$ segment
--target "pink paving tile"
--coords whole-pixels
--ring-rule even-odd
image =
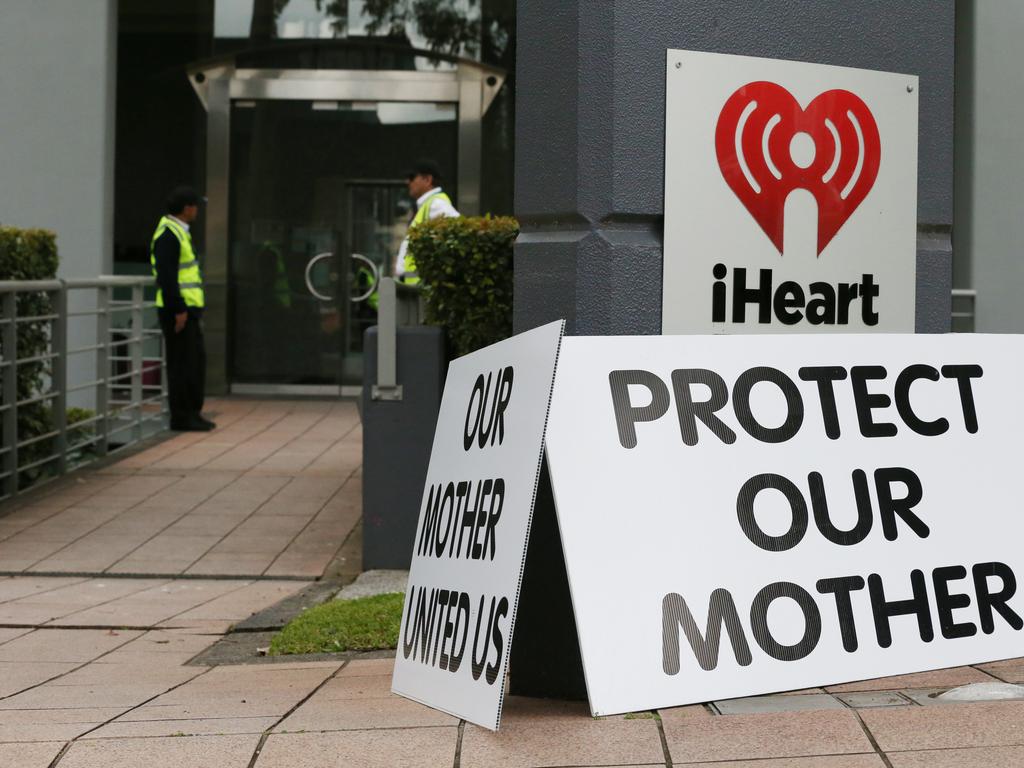
[[[161,738],[92,740],[82,741],[74,743],[61,761],[61,768],[137,768],[143,764],[148,768],[180,768],[185,765],[191,768],[245,768],[249,763],[260,738],[254,735],[226,736],[192,736]]]
[[[121,619],[125,625],[145,626],[159,623],[237,590],[247,585],[246,581],[183,579],[184,580],[150,582],[150,587],[75,615],[76,620],[85,625],[98,624],[106,625]]]
[[[354,699],[331,699],[318,692],[305,702],[275,730],[281,732],[360,730],[384,728],[410,728],[428,726],[458,726],[459,719],[413,701],[396,696],[384,698]]]
[[[128,721],[116,720],[84,736],[85,739],[129,738],[230,734],[261,734],[273,726],[279,720],[277,716],[264,717],[213,718],[197,719],[158,719],[142,721]]]
[[[824,711],[780,712],[767,714],[739,715],[662,721],[673,763],[680,763],[808,756],[853,753],[869,753],[874,751],[853,711]]]
[[[951,668],[869,680],[825,687],[828,692],[838,693],[915,688],[950,688],[977,682],[992,682],[992,678],[983,672],[969,667],[956,667]]]
[[[672,708],[666,708],[658,710],[663,722],[682,722],[691,721],[695,719],[706,719],[714,716],[704,705],[692,705]]]
[[[195,619],[223,619],[239,621],[292,595],[309,585],[309,582],[293,581],[258,581],[181,614],[178,618],[182,620]]]
[[[164,580],[91,578],[39,594],[28,596],[11,604],[30,603],[36,605],[64,605],[72,603],[84,609],[126,597],[164,583]]]
[[[882,749],[887,752],[1015,745],[1024,744],[1024,701],[1005,701],[996,703],[947,704],[939,706],[919,707],[897,707],[860,710],[860,715]]]
[[[18,768],[47,768],[63,747],[63,742],[38,742],[36,743],[16,743],[0,744],[0,766],[18,766]]]
[[[392,676],[395,662],[394,658],[383,658],[381,659],[356,659],[351,661],[339,672],[338,677],[368,676]]]
[[[192,575],[255,577],[262,575],[273,561],[275,556],[273,552],[266,554],[209,554],[201,558],[184,572]]]
[[[201,719],[213,717],[239,718],[250,717],[281,717],[312,692],[336,669],[337,665],[329,664],[315,667],[275,669],[273,665],[242,665],[217,668],[159,697],[145,706],[128,713],[122,720],[133,721],[168,719]]]
[[[33,630],[29,628],[0,628],[0,646]]]
[[[129,642],[139,636],[140,632],[107,630],[77,630],[39,629],[0,646],[0,662],[84,662],[92,660]]]
[[[460,765],[464,768],[490,768],[495,765],[523,768],[546,766],[590,766],[664,763],[664,753],[657,723],[654,719],[629,720],[622,718],[597,719],[586,717],[551,719],[540,716],[524,716],[504,718],[499,732],[494,733],[474,725],[466,724],[463,736]]]
[[[1024,746],[1009,746],[905,752],[895,752],[888,755],[892,768],[977,768],[982,765],[986,768],[1018,768],[1024,764]]]
[[[687,768],[699,766],[707,768],[886,768],[886,764],[877,754],[857,754],[855,755],[843,755],[768,759],[764,760],[736,761],[717,762],[712,764],[706,763],[688,763],[684,764],[674,763],[675,768]]]
[[[0,603],[6,602],[73,585],[85,581],[83,577],[30,577],[13,577],[0,581]]]
[[[65,741],[73,739],[122,713],[123,708],[106,707],[97,709],[73,709],[15,710],[5,711],[0,719],[0,742],[30,742]]]
[[[326,766],[358,766],[362,768],[434,768],[453,765],[459,729],[452,727],[428,727],[408,729],[296,734],[273,734],[269,736],[256,764],[258,768],[322,768]]]
[[[990,663],[977,665],[979,669],[1005,682],[1016,683],[1024,683],[1024,658],[1016,658]]]
[[[30,662],[0,662],[0,697],[9,696],[69,672],[77,667],[80,663]]]

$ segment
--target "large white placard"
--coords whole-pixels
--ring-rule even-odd
[[[918,77],[799,62],[677,50],[667,51],[664,230],[663,333],[908,332],[914,331],[917,207]]]
[[[499,724],[508,659],[541,460],[544,431],[564,321],[532,330],[458,359],[450,365],[441,404],[418,523],[393,680],[392,691],[496,731]]]
[[[1024,575],[1019,448],[1023,427],[1024,337],[971,335],[576,337],[563,339],[547,436],[548,458],[591,707],[599,715],[817,686],[1020,656],[1024,601],[1016,580]]]

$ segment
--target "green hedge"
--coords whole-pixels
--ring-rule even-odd
[[[513,244],[519,231],[519,224],[513,217],[477,217],[441,218],[425,222],[412,228],[409,233],[409,250],[414,254],[418,273],[424,285],[427,322],[446,328],[455,353],[462,355],[509,337],[512,333],[513,287]]]
[[[22,229],[0,226],[0,280],[42,280],[55,278],[58,265],[58,256],[54,232],[38,229]],[[19,407],[18,412],[18,440],[25,440],[52,430],[52,420],[50,402],[43,401]],[[50,321],[19,323],[17,337],[18,357],[22,359],[43,354],[48,350]],[[45,375],[49,367],[46,361],[19,365],[17,385],[18,399],[23,400],[41,393],[46,387]],[[46,315],[52,311],[49,296],[41,294],[18,294],[17,311],[19,317]],[[51,441],[44,440],[21,449],[19,465],[31,463],[49,452]],[[23,475],[19,484],[23,486],[32,482],[43,468]],[[2,375],[7,375],[7,369],[2,369]]]

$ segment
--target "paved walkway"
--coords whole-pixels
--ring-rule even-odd
[[[703,766],[721,768],[1016,768],[1024,764],[1024,701],[940,705],[928,694],[966,683],[988,681],[1024,682],[1024,659],[765,697],[593,719],[584,704],[509,698],[498,735],[390,694],[391,660],[385,659],[202,666],[188,662],[223,637],[231,625],[300,590],[326,570],[359,519],[361,434],[353,404],[225,401],[212,404],[222,428],[213,433],[180,435],[106,468],[63,481],[0,510],[0,642],[0,768],[138,768],[294,768],[343,766],[491,768],[495,766]]]

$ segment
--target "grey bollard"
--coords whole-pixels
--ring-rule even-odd
[[[396,401],[372,400],[372,390],[377,378],[377,327],[373,326],[364,333],[365,372],[362,397],[363,455],[363,569],[409,569],[421,497],[424,486],[447,367],[444,331],[434,326],[406,326],[397,328],[397,382],[402,388],[402,399]]]

